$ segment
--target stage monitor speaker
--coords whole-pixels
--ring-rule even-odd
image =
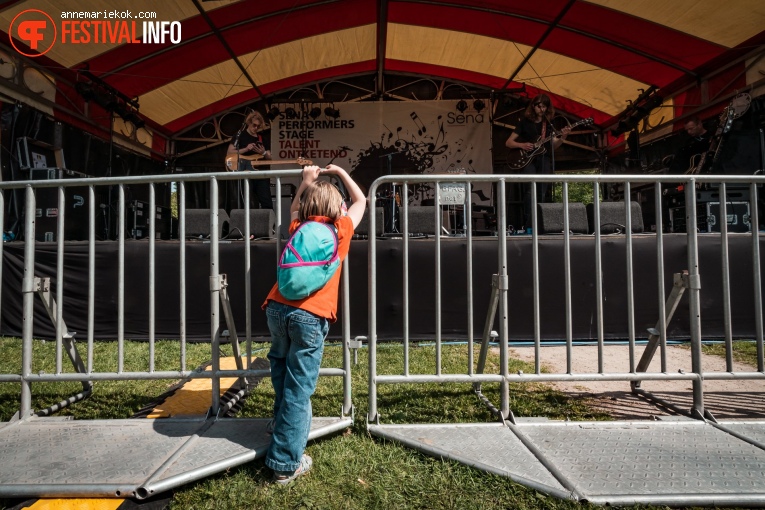
[[[436,231],[435,218],[436,206],[410,206],[408,209],[408,230],[410,234],[420,234],[435,235]],[[403,221],[398,221],[398,229],[403,233]],[[404,212],[401,208],[399,211]]]
[[[538,229],[540,234],[560,234],[564,232],[564,209],[562,203],[537,203],[538,217]],[[568,203],[569,225],[569,232],[579,234],[586,234],[588,231],[587,216],[584,204],[580,203]]]
[[[383,207],[374,207],[375,221],[375,236],[382,236],[384,224],[384,214]],[[369,236],[369,209],[367,209],[359,224],[354,230],[354,234]]]
[[[186,209],[185,214],[185,229],[186,237],[209,237],[211,233],[210,230],[210,209]],[[219,216],[218,223],[218,234],[219,238],[223,238],[228,233],[230,220],[228,215],[222,208],[217,211]]]
[[[623,233],[626,231],[625,202],[601,202],[600,207],[600,225],[602,234]],[[630,201],[631,223],[631,229],[633,233],[640,233],[644,232],[644,225],[641,206],[638,202]],[[593,204],[587,204],[587,215],[590,233],[595,233],[594,216],[594,208]]]
[[[274,210],[269,209],[250,209],[250,234],[256,238],[270,238],[274,236],[275,218]],[[231,211],[229,235],[232,237],[240,238],[244,236],[245,229],[246,209],[235,209]]]

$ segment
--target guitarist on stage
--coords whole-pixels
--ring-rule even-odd
[[[233,137],[227,151],[227,156],[251,156],[257,154],[266,160],[272,159],[270,151],[266,149],[267,143],[259,131],[265,127],[264,117],[258,111],[252,111],[245,119],[245,129]],[[269,179],[250,179],[250,194],[255,197],[258,204],[264,209],[273,209]],[[238,170],[247,171],[255,169],[249,160],[243,158],[239,160]],[[258,168],[264,170],[270,167],[259,166]]]
[[[550,141],[551,146],[546,147],[546,152],[530,158],[528,164],[521,169],[523,174],[553,174],[553,169],[551,153],[555,148],[559,147],[570,132],[570,128],[566,125],[557,135],[551,122],[554,116],[555,111],[550,99],[546,94],[540,94],[530,101],[521,120],[505,144],[508,148],[531,152],[535,150],[534,142],[551,136]],[[524,187],[524,224],[530,231],[531,219],[531,197],[532,183],[526,183]],[[548,183],[537,183],[537,202],[542,203],[546,194]]]
[[[684,129],[688,136],[688,138],[674,156],[670,165],[668,174],[681,174],[690,173],[699,164],[701,156],[710,150],[711,132],[706,129],[702,121],[698,116],[694,116],[685,122]],[[709,159],[704,166],[708,167]]]

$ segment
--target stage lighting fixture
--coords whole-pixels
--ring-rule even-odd
[[[82,82],[76,82],[75,87],[76,91],[81,95],[84,100],[89,102],[94,99],[96,94],[94,89],[92,85],[88,83]]]
[[[291,107],[289,107],[285,109],[285,114],[287,119],[294,119],[298,117],[298,115],[295,109]]]
[[[325,108],[324,112],[326,116],[332,118],[337,119],[340,115],[340,114],[339,110],[338,110],[333,107],[329,106]]]
[[[476,111],[476,112],[480,113],[485,107],[485,103],[481,99],[477,99],[473,102],[473,106]]]
[[[461,113],[463,113],[468,109],[468,105],[465,100],[460,100],[456,105],[457,110]]]
[[[107,111],[113,111],[121,105],[114,95],[104,91],[99,90],[95,90],[94,92],[93,101]]]
[[[266,115],[269,121],[273,121],[275,119],[280,116],[280,111],[276,106],[272,106],[268,111]]]
[[[309,115],[312,119],[316,119],[317,118],[321,115],[321,111],[320,107],[316,106],[315,106],[310,110]]]
[[[123,118],[126,122],[130,122],[134,125],[135,129],[139,129],[145,126],[145,121],[138,116],[136,112],[128,112]]]
[[[120,117],[124,120],[127,120],[127,117],[130,113],[126,105],[116,102],[112,106],[106,109],[111,111]]]

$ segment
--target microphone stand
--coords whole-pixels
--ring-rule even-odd
[[[390,200],[391,202],[390,206],[391,212],[391,227],[392,233],[399,233],[397,220],[395,212],[396,212],[396,184],[391,182],[391,196]],[[390,153],[386,155],[387,163],[387,170],[388,175],[392,175],[392,158],[395,153]]]
[[[550,141],[551,170],[551,174],[554,174],[555,170],[555,140],[557,136],[562,134],[556,130],[550,121],[545,118],[545,122],[547,122],[551,130],[552,134]],[[551,195],[553,195],[554,187],[554,183],[551,183]],[[542,197],[543,201],[546,197]],[[564,210],[564,214],[566,213]]]
[[[552,135],[550,138],[550,167],[551,173],[555,174],[555,139],[564,135],[552,125],[552,122],[548,122],[552,131]],[[552,183],[552,188],[549,195],[554,196],[555,187],[555,183]],[[563,200],[563,186],[561,186],[561,200]]]
[[[239,142],[240,137],[242,133],[246,127],[246,117],[242,125],[236,134],[234,140],[233,145],[236,151],[236,171],[241,170],[240,165]],[[242,198],[241,179],[237,179],[237,208],[242,209]]]

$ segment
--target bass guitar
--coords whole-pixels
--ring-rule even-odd
[[[698,161],[693,161],[699,154],[691,158],[691,166],[686,172],[686,174],[698,174],[703,171],[707,174],[710,169],[704,169],[711,153],[712,163],[716,162],[719,156],[722,145],[722,136],[729,131],[732,125],[733,121],[742,116],[748,110],[751,103],[751,96],[745,92],[734,97],[730,104],[720,113],[720,120],[717,129],[710,139],[710,145],[708,150],[699,156]]]
[[[547,152],[546,144],[556,135],[553,133],[544,138],[540,137],[537,141],[533,143],[533,147],[531,150],[517,149],[510,149],[507,159],[509,167],[514,170],[522,169],[532,161],[534,157]],[[569,127],[573,129],[579,126],[590,125],[593,123],[593,118],[590,117],[576,122]]]
[[[238,171],[238,161],[245,160],[250,161],[253,166],[265,165],[296,164],[300,166],[305,166],[312,165],[313,161],[303,158],[299,158],[292,160],[264,160],[262,155],[258,154],[245,156],[233,154],[234,155],[228,155],[225,159],[225,167],[227,171]]]

